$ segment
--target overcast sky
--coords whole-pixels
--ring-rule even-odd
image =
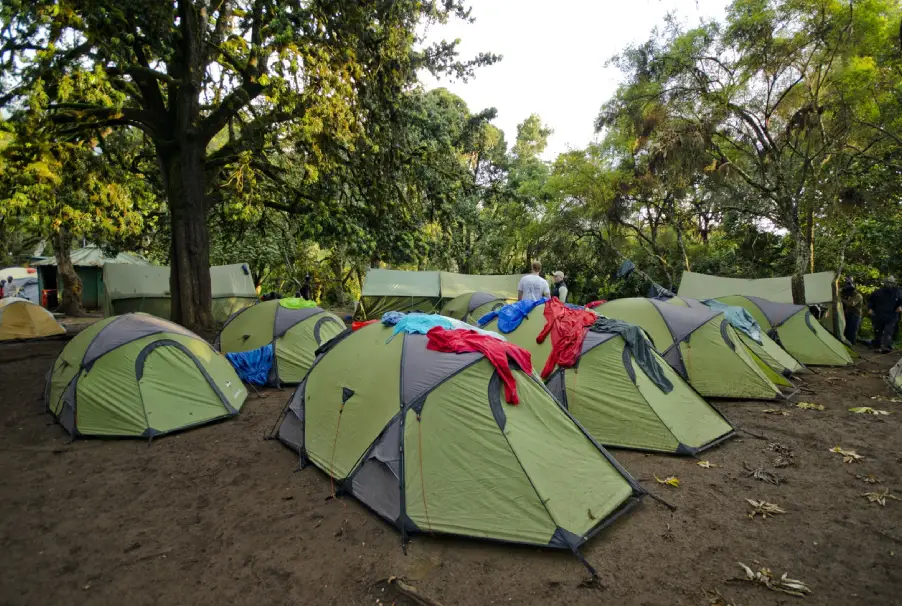
[[[544,157],[549,160],[567,149],[583,147],[594,139],[594,121],[603,102],[615,92],[620,76],[618,69],[604,67],[604,63],[627,45],[647,40],[653,28],[661,24],[667,12],[675,12],[683,23],[695,25],[703,18],[723,19],[727,0],[472,0],[474,23],[452,22],[444,26],[433,26],[427,33],[429,41],[461,39],[461,58],[467,58],[484,51],[503,55],[503,60],[493,66],[479,69],[475,78],[467,82],[442,80],[438,82],[427,73],[420,76],[428,88],[444,86],[464,99],[473,113],[488,107],[497,107],[498,116],[494,123],[505,132],[507,143],[511,145],[516,135],[516,126],[532,113],[537,113],[554,131]]]

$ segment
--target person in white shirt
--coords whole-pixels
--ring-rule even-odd
[[[568,289],[565,281],[565,277],[564,273],[560,271],[553,272],[554,285],[551,291],[551,297],[557,297],[562,303],[566,303],[568,293]]]
[[[550,298],[550,288],[548,282],[541,275],[541,264],[537,261],[532,263],[532,273],[523,276],[520,280],[518,286],[518,300],[524,300],[531,301],[540,300],[544,298]]]

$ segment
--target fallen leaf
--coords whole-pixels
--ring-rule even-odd
[[[788,416],[790,412],[782,409],[776,409],[772,408],[770,409],[763,409],[762,412],[768,414],[778,415],[783,416]]]
[[[864,459],[864,457],[851,450],[845,451],[840,446],[836,446],[829,451],[843,455],[843,462],[850,464]]]
[[[861,474],[856,474],[856,478],[870,484],[882,483],[882,481],[872,474],[863,475]]]
[[[798,402],[794,404],[797,408],[808,410],[813,410],[824,411],[825,409],[824,405],[808,402]]]
[[[673,476],[669,476],[662,480],[662,479],[655,475],[656,482],[660,484],[665,484],[677,488],[680,486],[680,481],[677,477]]]
[[[745,500],[752,506],[753,510],[748,516],[749,519],[753,519],[756,515],[760,515],[764,520],[769,516],[773,516],[786,513],[787,512],[775,504],[764,501],[758,501],[750,499]]]
[[[886,499],[901,500],[900,498],[895,496],[891,494],[889,489],[887,488],[882,492],[872,492],[864,493],[862,496],[867,498],[869,502],[878,504],[882,506],[886,506]]]
[[[870,397],[870,399],[880,401],[884,401],[892,403],[902,403],[902,399],[896,398],[895,397],[891,398],[887,398],[884,396],[879,395],[875,395]]]
[[[747,477],[753,477],[758,480],[766,482],[774,485],[778,485],[782,482],[783,478],[763,468],[751,468],[747,463],[743,462],[742,464],[744,468],[748,473]]]
[[[869,407],[854,407],[847,409],[851,412],[857,414],[885,415],[889,415],[890,412]]]
[[[593,520],[597,519],[595,515],[592,513],[590,508],[588,509],[587,510],[587,514],[589,518]]]
[[[772,590],[781,592],[800,597],[804,596],[811,593],[811,589],[803,582],[799,580],[788,578],[788,573],[784,573],[780,579],[775,580],[769,568],[761,568],[758,572],[753,572],[749,567],[739,561],[738,563],[743,569],[746,575],[744,579],[735,579],[741,581],[746,581],[763,585]]]
[[[701,460],[703,461],[698,461],[696,464],[701,467],[708,469],[717,467],[721,467],[720,465],[714,464],[706,460]]]

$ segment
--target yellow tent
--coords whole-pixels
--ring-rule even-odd
[[[29,339],[65,334],[65,330],[54,318],[50,312],[29,300],[11,297],[0,299],[0,340]]]

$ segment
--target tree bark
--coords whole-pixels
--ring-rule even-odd
[[[57,273],[59,301],[57,311],[71,317],[84,317],[86,313],[82,305],[83,284],[75,269],[71,259],[71,236],[66,228],[61,228],[53,237],[54,252],[57,265]]]
[[[815,235],[814,215],[813,204],[810,204],[807,210],[806,225],[806,241],[808,249],[809,273],[815,273]]]
[[[161,158],[166,191],[170,209],[172,231],[171,235],[170,264],[171,320],[202,334],[213,330],[212,301],[207,223],[206,182],[204,167],[204,148],[196,141],[186,140],[175,150],[170,151]]]
[[[803,274],[808,273],[809,265],[809,245],[805,234],[798,229],[794,229],[792,233],[795,243],[795,258],[794,271],[792,279],[792,289],[794,302],[797,304],[806,304]]]

